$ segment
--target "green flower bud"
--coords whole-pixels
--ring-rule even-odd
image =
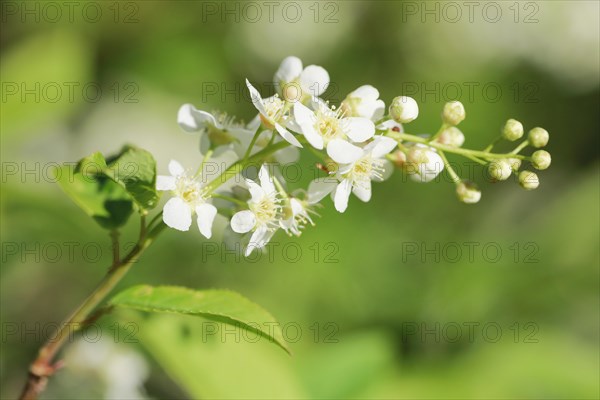
[[[488,171],[490,175],[494,180],[501,181],[505,180],[509,178],[512,172],[511,164],[507,160],[501,159],[493,161],[489,164]]]
[[[392,119],[399,123],[406,123],[410,122],[414,120],[418,117],[419,111],[418,106],[416,102],[413,98],[405,96],[400,96],[395,98],[394,98],[389,108],[389,113]]]
[[[446,103],[443,108],[442,117],[443,122],[451,126],[456,126],[465,119],[466,115],[465,109],[463,105],[460,101],[452,101]]]
[[[521,166],[521,160],[517,158],[511,158],[506,160],[509,164],[514,172],[517,172]]]
[[[514,119],[509,119],[505,124],[502,130],[502,137],[510,141],[515,141],[521,138],[524,133],[524,129],[522,124],[518,121]]]
[[[537,175],[533,172],[525,170],[526,171],[522,171],[519,175],[519,183],[524,189],[528,190],[532,190],[536,189],[539,185],[539,179]]]
[[[537,127],[528,132],[528,137],[529,143],[534,147],[538,148],[546,146],[549,140],[549,134],[544,128]]]
[[[551,154],[544,150],[539,150],[535,152],[534,152],[532,156],[532,164],[535,169],[540,170],[544,170],[548,168],[550,166],[551,162]]]
[[[454,147],[460,147],[464,143],[465,139],[464,135],[457,127],[451,126],[442,131],[436,140],[439,143]]]
[[[460,201],[467,204],[473,204],[479,202],[481,198],[481,192],[478,188],[476,184],[472,182],[467,180],[462,180],[456,187],[456,193]]]

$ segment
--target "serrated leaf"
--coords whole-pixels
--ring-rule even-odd
[[[168,286],[153,287],[148,285],[140,285],[128,289],[116,295],[109,303],[114,306],[126,307],[144,311],[193,315],[200,316],[214,321],[226,323],[252,332],[270,340],[291,354],[288,348],[279,325],[272,315],[256,304],[235,292],[224,290],[206,290],[198,291],[182,287]]]
[[[155,207],[159,197],[156,190],[156,163],[152,155],[148,151],[129,146],[125,146],[119,155],[108,160],[107,166],[103,171],[104,174],[123,187],[131,196],[136,205],[142,210],[147,210]]]

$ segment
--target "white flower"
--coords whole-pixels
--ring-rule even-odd
[[[433,148],[420,144],[415,144],[408,153],[407,158],[409,164],[408,172],[410,175],[412,180],[424,183],[429,182],[438,176],[444,169],[444,164],[443,160],[437,152]]]
[[[318,201],[331,192],[333,198],[336,210],[343,213],[347,208],[350,192],[354,193],[362,202],[368,202],[371,198],[371,180],[380,181],[385,180],[386,162],[385,156],[393,150],[397,144],[395,140],[391,138],[382,136],[378,136],[361,150],[362,152],[359,158],[349,164],[341,164],[335,174],[335,180],[331,178],[322,178],[312,181],[309,187],[309,198],[313,201]]]
[[[280,203],[275,186],[268,173],[267,168],[263,165],[259,171],[259,178],[260,184],[248,179],[246,181],[252,198],[248,202],[249,210],[237,212],[231,219],[231,227],[235,233],[245,233],[253,231],[250,241],[245,253],[246,256],[250,255],[253,250],[262,248],[266,245],[280,226],[279,217],[281,208]]]
[[[377,121],[383,117],[385,110],[385,103],[379,99],[379,91],[371,85],[365,85],[358,88],[349,94],[341,104],[341,108],[345,111],[347,116],[368,118],[373,121]]]
[[[234,143],[243,138],[252,136],[258,127],[258,125],[252,126],[252,123],[246,126],[224,113],[215,112],[211,113],[196,109],[192,104],[183,104],[178,111],[177,121],[182,130],[187,133],[194,133],[199,132],[201,135],[201,149],[206,151],[209,147],[214,148]]]
[[[328,72],[322,67],[314,65],[310,65],[304,68],[301,60],[293,55],[283,60],[274,77],[275,83],[281,92],[284,99],[291,102],[301,101],[306,98],[317,97],[324,93],[329,85],[330,79]]]
[[[294,136],[294,135],[281,125],[281,123],[285,124],[286,103],[280,99],[277,95],[264,99],[262,98],[260,94],[251,84],[247,79],[246,83],[251,95],[252,102],[260,114],[261,121],[269,128],[275,129],[281,137],[291,144],[297,147],[302,147],[299,141]]]
[[[217,213],[217,209],[211,204],[207,203],[208,198],[200,182],[192,177],[188,176],[181,164],[174,160],[171,160],[168,166],[170,176],[157,175],[156,189],[162,191],[171,191],[174,196],[168,200],[163,209],[163,221],[170,227],[182,231],[188,231],[191,225],[193,213],[197,214],[197,224],[201,234],[207,238],[212,237],[212,227],[214,219]]]
[[[350,163],[358,159],[362,154],[362,149],[350,143],[348,139],[359,144],[373,137],[375,132],[375,127],[372,121],[366,118],[358,117],[345,117],[341,108],[336,111],[330,108],[323,102],[317,102],[316,111],[312,110],[300,103],[294,103],[294,118],[305,138],[315,148],[321,150],[326,146],[328,155],[336,162],[342,164]]]
[[[314,201],[314,198],[309,197],[306,201],[295,197],[290,197],[288,205],[284,210],[284,219],[280,220],[280,225],[288,235],[292,235],[301,236],[301,231],[308,223],[314,227],[314,223],[309,213],[314,213],[311,208],[319,201]]]

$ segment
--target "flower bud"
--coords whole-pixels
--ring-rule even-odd
[[[534,147],[538,148],[546,146],[549,140],[549,134],[544,128],[537,127],[528,132],[528,137],[529,143]]]
[[[509,119],[505,124],[502,130],[502,137],[510,141],[515,141],[521,138],[524,133],[524,129],[522,123],[514,119]]]
[[[405,96],[400,96],[395,98],[394,98],[389,108],[389,112],[391,117],[397,122],[402,123],[406,123],[410,122],[414,120],[418,117],[419,112],[417,103],[413,98]]]
[[[506,159],[506,160],[509,164],[514,172],[517,172],[521,166],[521,160],[517,158],[508,158],[510,159]]]
[[[442,117],[443,122],[451,126],[456,126],[465,119],[466,115],[465,109],[463,105],[460,101],[452,101],[446,103],[443,108]]]
[[[397,150],[392,152],[389,156],[390,161],[392,161],[396,167],[400,168],[404,167],[407,161],[407,156],[402,150],[398,149]]]
[[[464,143],[465,139],[464,135],[457,127],[451,126],[442,131],[436,140],[439,143],[454,147],[460,147]]]
[[[524,189],[528,190],[532,190],[536,189],[539,185],[539,179],[537,175],[533,172],[525,170],[526,171],[522,171],[519,175],[519,183]]]
[[[463,180],[457,185],[456,189],[456,193],[460,201],[467,204],[473,204],[478,202],[481,198],[481,192],[478,188],[476,184],[472,182],[467,180]]]
[[[417,182],[429,182],[438,176],[444,168],[444,164],[443,160],[435,150],[427,146],[417,144],[411,148],[407,155],[406,172],[410,175],[411,179]]]
[[[490,163],[488,169],[489,173],[492,178],[497,181],[501,181],[505,180],[509,178],[512,172],[511,164],[506,160],[502,159],[500,160],[496,160]]]
[[[550,166],[551,162],[551,154],[544,150],[539,150],[535,152],[534,152],[532,156],[532,164],[535,169],[540,170],[544,170],[548,168]]]

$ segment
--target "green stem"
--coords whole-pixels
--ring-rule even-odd
[[[194,176],[196,179],[196,177],[200,176],[207,161],[211,158],[214,151],[213,149],[209,149],[207,152],[200,165]]]
[[[524,160],[529,160],[529,157],[512,153],[491,153],[483,151],[465,149],[446,145],[435,142],[429,142],[428,139],[413,135],[404,133],[400,133],[392,131],[388,131],[387,134],[390,137],[411,142],[425,144],[433,148],[449,153],[462,155],[466,157],[470,156],[488,159],[516,158]]]
[[[457,173],[454,170],[450,164],[443,151],[438,151],[438,153],[442,159],[449,174],[453,182],[456,184],[461,182],[461,180]]]
[[[261,161],[265,158],[277,151],[289,146],[290,144],[285,141],[281,141],[263,149],[251,156],[242,160],[238,161],[233,164],[212,181],[208,183],[205,187],[207,195],[211,193],[227,181],[237,175],[250,165],[257,161]]]
[[[253,137],[248,148],[247,149],[244,155],[243,160],[246,161],[250,155],[255,144],[258,138],[262,132],[261,133],[261,128],[260,125]]]
[[[432,137],[427,140],[430,142],[431,142],[438,138],[441,133],[450,126],[444,122],[439,129]]]
[[[484,149],[483,150],[484,152],[488,152],[492,150],[492,149],[495,145],[496,144],[502,139],[502,135],[501,135],[497,137]]]
[[[40,350],[36,359],[31,365],[28,380],[19,399],[36,399],[44,388],[48,377],[52,375],[59,365],[52,365],[54,357],[70,337],[72,333],[84,327],[90,315],[122,279],[136,262],[144,251],[151,244],[166,225],[162,224],[155,227],[147,236],[142,217],[142,224],[144,228],[140,230],[140,235],[137,245],[121,260],[115,260],[104,278],[96,288],[61,325],[57,333],[51,337]]]
[[[234,198],[230,196],[225,195],[216,193],[213,193],[210,197],[222,199],[233,203],[244,207],[247,207],[247,203],[238,199]]]
[[[529,141],[527,140],[525,140],[514,149],[511,153],[511,154],[515,155],[519,153],[522,149],[529,145]]]

